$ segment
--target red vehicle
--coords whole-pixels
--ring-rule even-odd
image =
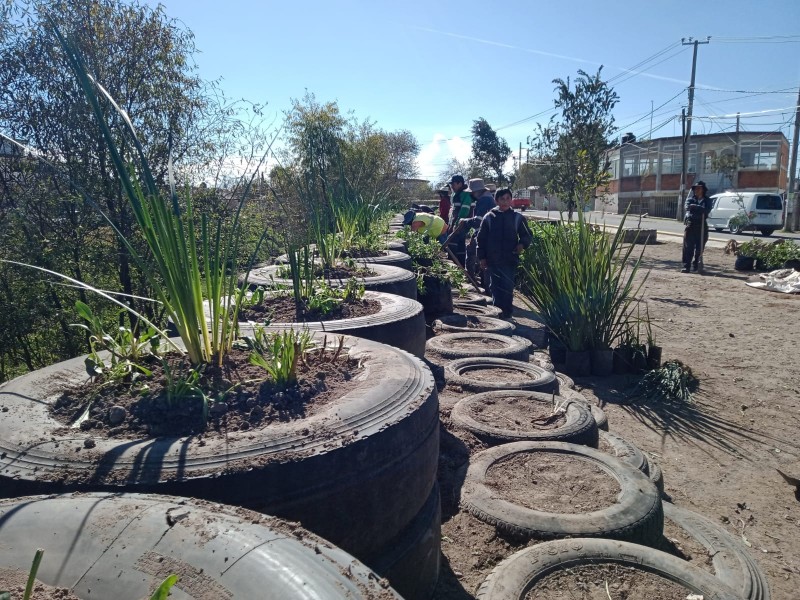
[[[531,202],[530,198],[518,197],[512,197],[512,209],[517,210],[517,209],[523,211],[531,208]]]

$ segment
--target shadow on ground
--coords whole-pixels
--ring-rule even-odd
[[[667,436],[698,447],[709,446],[746,460],[754,460],[749,444],[771,444],[777,443],[800,449],[797,441],[783,439],[767,433],[747,428],[718,414],[719,408],[700,392],[695,395],[695,401],[690,403],[665,403],[634,395],[636,383],[640,380],[639,375],[615,375],[610,377],[596,378],[582,378],[575,381],[579,386],[589,388],[603,406],[609,404],[618,406],[636,420],[663,437]]]

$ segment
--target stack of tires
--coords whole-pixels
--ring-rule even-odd
[[[559,586],[558,577],[588,569],[586,581],[599,580],[588,576],[600,568],[640,569],[642,578],[655,577],[653,585],[674,585],[684,598],[694,593],[705,598],[763,600],[770,598],[765,576],[738,540],[716,524],[696,514],[663,501],[663,474],[657,463],[628,440],[608,431],[609,425],[604,411],[579,392],[570,378],[553,370],[553,363],[511,332],[504,334],[476,332],[449,333],[441,326],[437,336],[427,341],[426,360],[443,367],[446,387],[442,399],[444,424],[480,439],[485,449],[471,452],[459,493],[461,509],[495,528],[498,535],[529,546],[496,565],[476,594],[482,600],[539,598],[536,590]],[[663,535],[665,518],[705,548],[712,559],[713,575],[668,552],[673,549]],[[581,489],[587,480],[601,482],[613,492],[584,510],[563,500],[571,495],[564,490]],[[552,482],[547,479],[548,467],[557,475]],[[583,490],[584,495],[593,496],[595,490]],[[540,489],[545,484],[558,489]]]

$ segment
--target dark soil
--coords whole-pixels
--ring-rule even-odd
[[[80,425],[81,429],[96,432],[98,436],[138,439],[150,437],[179,437],[204,433],[208,436],[263,427],[273,422],[301,419],[313,414],[331,398],[339,396],[357,370],[357,363],[332,352],[313,351],[297,362],[297,381],[284,388],[278,387],[263,368],[249,363],[250,351],[235,348],[225,359],[222,367],[210,364],[201,369],[193,389],[184,391],[182,398],[170,399],[167,394],[168,371],[174,381],[186,380],[193,369],[186,356],[171,354],[165,358],[169,370],[153,356],[144,365],[153,372],[151,376],[115,381],[96,378],[84,385],[68,390],[52,405],[51,415],[66,426],[72,425],[90,405],[88,416]],[[207,401],[202,398],[198,390],[203,390]]]
[[[469,412],[473,419],[483,423],[496,425],[512,431],[550,430],[563,426],[566,421],[565,413],[561,411],[553,413],[553,405],[548,402],[543,402],[520,396],[507,396],[496,399],[488,399],[484,402],[472,404]]]
[[[0,568],[0,592],[6,591],[11,593],[11,600],[22,600],[29,575],[27,572],[2,568]],[[36,580],[34,584],[33,591],[30,597],[31,600],[80,600],[79,597],[71,593],[68,589],[49,586]]]
[[[239,321],[252,321],[256,323],[282,323],[320,321],[327,321],[347,319],[375,314],[380,311],[380,303],[375,300],[365,299],[344,301],[331,311],[326,313],[319,310],[310,309],[304,301],[298,314],[297,305],[293,297],[288,295],[267,298],[260,305],[243,307],[239,313]]]
[[[555,513],[566,513],[570,514],[585,513],[606,508],[616,503],[616,499],[621,490],[617,481],[604,470],[592,462],[578,457],[549,452],[530,452],[514,454],[491,467],[487,473],[487,485],[496,490],[503,499],[532,510]]]
[[[676,583],[652,573],[636,568],[610,563],[581,566],[557,571],[541,579],[525,596],[525,600],[607,600],[611,597],[615,600],[685,600],[692,591]]]

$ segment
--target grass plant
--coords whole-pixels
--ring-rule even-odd
[[[578,211],[576,224],[544,225],[533,224],[534,241],[524,254],[521,266],[521,291],[528,304],[541,318],[550,331],[571,351],[611,348],[613,343],[622,337],[633,317],[632,312],[646,276],[637,284],[635,280],[643,249],[633,264],[629,265],[635,246],[623,244],[624,219],[613,237],[585,221],[582,211]]]
[[[250,359],[251,364],[261,367],[269,374],[272,381],[278,388],[284,389],[297,382],[297,363],[312,344],[312,338],[308,331],[285,330],[277,333],[270,333],[261,327],[256,327],[252,337],[244,338],[251,350]]]
[[[693,401],[694,394],[699,388],[699,382],[690,367],[677,360],[666,361],[660,368],[647,372],[638,383],[631,396],[662,403],[684,403]]]

